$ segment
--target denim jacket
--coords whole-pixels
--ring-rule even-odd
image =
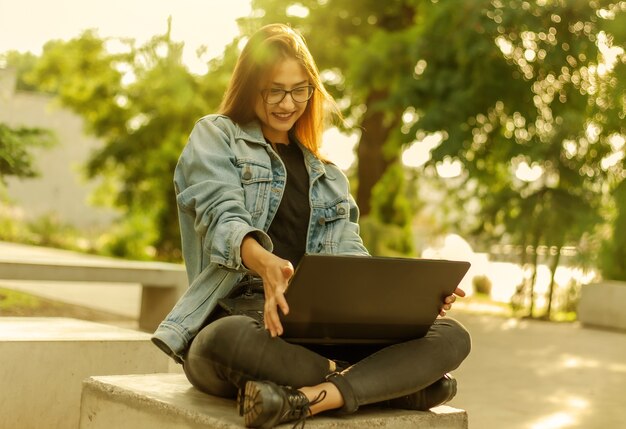
[[[243,237],[251,233],[263,247],[272,252],[272,242],[266,233],[281,201],[286,181],[286,170],[280,158],[264,138],[259,123],[253,122],[241,127],[222,115],[209,115],[197,121],[175,169],[174,179],[184,258],[190,286],[152,336],[153,342],[180,363],[188,346],[216,305],[249,272],[242,263],[240,249]],[[324,163],[300,144],[310,182],[309,194],[311,210],[305,253],[319,253],[369,255],[359,235],[358,209],[350,193],[348,180],[341,170],[331,163]]]

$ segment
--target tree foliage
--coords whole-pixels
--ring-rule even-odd
[[[0,122],[0,182],[4,182],[4,179],[8,176],[13,176],[22,178],[35,177],[37,173],[33,152],[33,148],[50,146],[55,142],[55,138],[51,132],[40,128],[20,127],[14,128]]]
[[[253,6],[257,14],[243,23],[248,31],[273,21],[289,22],[302,31],[317,59],[336,95],[345,101],[347,117],[363,129],[359,145],[358,202],[368,214],[373,188],[406,145],[437,132],[443,135],[442,143],[435,149],[423,174],[433,176],[436,167],[455,163],[462,166],[462,185],[449,195],[460,208],[470,200],[480,207],[473,220],[457,227],[465,232],[480,235],[483,239],[505,241],[534,249],[541,245],[551,246],[555,255],[551,264],[555,269],[562,246],[577,244],[585,232],[591,232],[602,219],[601,213],[611,189],[624,180],[623,139],[625,132],[626,77],[624,49],[626,2],[574,1],[475,0],[463,2],[420,0],[373,1],[319,0],[298,1],[254,0]],[[532,180],[522,174],[525,170],[539,173]],[[616,223],[623,222],[623,217],[615,216]]]
[[[87,130],[104,141],[104,145],[92,155],[86,167],[89,177],[107,177],[105,184],[112,203],[126,213],[123,222],[116,230],[119,237],[111,245],[113,253],[125,256],[141,257],[146,245],[154,246],[160,258],[175,258],[179,255],[180,243],[172,177],[175,165],[195,121],[203,115],[215,111],[229,76],[218,76],[212,72],[205,76],[195,76],[181,62],[183,44],[172,41],[169,28],[165,34],[156,36],[144,45],[136,46],[135,40],[120,40],[102,39],[93,31],[87,31],[78,37],[68,41],[51,41],[44,46],[42,57],[28,77],[40,90],[57,94],[62,104],[70,108],[85,119]],[[118,53],[112,53],[109,45],[115,41]],[[228,58],[219,60],[220,64],[228,62]]]
[[[0,68],[9,67],[15,70],[17,79],[15,89],[23,91],[33,91],[37,90],[36,86],[29,83],[24,80],[25,75],[33,68],[38,60],[36,55],[29,52],[24,53],[12,50],[7,52],[0,54]]]
[[[488,241],[503,241],[532,249],[545,244],[553,249],[552,265],[559,263],[560,247],[576,244],[606,219],[612,220],[615,235],[624,228],[624,204],[619,202],[625,174],[624,147],[626,105],[626,61],[623,48],[626,43],[626,2],[580,1],[471,0],[464,2],[424,0],[359,1],[343,0],[253,0],[253,15],[240,20],[242,37],[270,22],[288,22],[303,32],[327,85],[343,107],[347,125],[361,131],[358,148],[357,199],[363,213],[405,231],[419,202],[402,200],[415,185],[404,185],[398,156],[411,144],[422,144],[426,136],[441,135],[441,142],[420,174],[430,182],[445,165],[460,165],[461,174],[448,189],[446,207],[453,205],[465,216],[455,229]],[[123,42],[126,49],[114,55],[93,31],[68,42],[49,42],[31,78],[40,90],[57,93],[62,101],[84,117],[91,131],[106,141],[103,149],[94,154],[88,166],[89,174],[109,177],[116,203],[132,215],[132,230],[147,224],[161,255],[170,253],[179,246],[171,173],[194,120],[217,108],[239,50],[239,37],[226,48],[224,56],[213,60],[206,76],[194,76],[180,63],[182,45],[171,40],[168,32],[137,48],[132,40]],[[606,255],[623,253],[623,243],[616,241]],[[411,251],[404,241],[394,239],[403,253]],[[523,260],[531,263],[537,252]]]

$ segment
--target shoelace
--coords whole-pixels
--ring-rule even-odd
[[[323,401],[327,395],[326,390],[322,390],[314,399],[301,407],[298,419],[292,427],[292,429],[304,429],[306,420],[311,414],[310,407],[319,403]]]

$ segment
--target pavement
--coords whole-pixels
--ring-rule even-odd
[[[470,305],[453,308],[448,315],[462,322],[472,335],[473,343],[471,354],[458,370],[453,373],[458,380],[459,392],[449,405],[467,410],[471,429],[626,429],[626,332],[591,329],[576,323],[560,323],[514,319],[492,314],[484,314],[483,308],[479,312]],[[11,288],[74,304],[96,307],[110,312],[138,316],[140,294],[139,287],[102,284],[75,284],[47,282],[12,282],[1,280],[0,286]],[[45,249],[0,242],[0,257],[6,254],[40,258],[45,257],[82,258],[79,254],[51,249]]]
[[[473,343],[471,354],[454,374],[458,381],[459,392],[450,405],[468,410],[470,429],[567,429],[571,428],[592,429],[626,429],[626,332],[598,330],[583,327],[578,323],[560,323],[514,319],[453,310],[449,314],[464,324],[472,335]]]

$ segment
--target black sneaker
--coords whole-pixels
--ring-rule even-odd
[[[450,401],[456,395],[457,389],[457,383],[453,376],[449,374],[445,374],[441,379],[421,390],[414,393],[387,401],[387,405],[392,408],[401,409],[424,411]]]
[[[268,429],[282,423],[297,420],[295,427],[300,423],[303,428],[305,419],[311,415],[309,406],[324,399],[326,391],[324,391],[312,402],[300,391],[292,387],[280,386],[270,381],[248,381],[243,392],[239,391],[238,400],[239,413],[243,416],[246,427]]]

